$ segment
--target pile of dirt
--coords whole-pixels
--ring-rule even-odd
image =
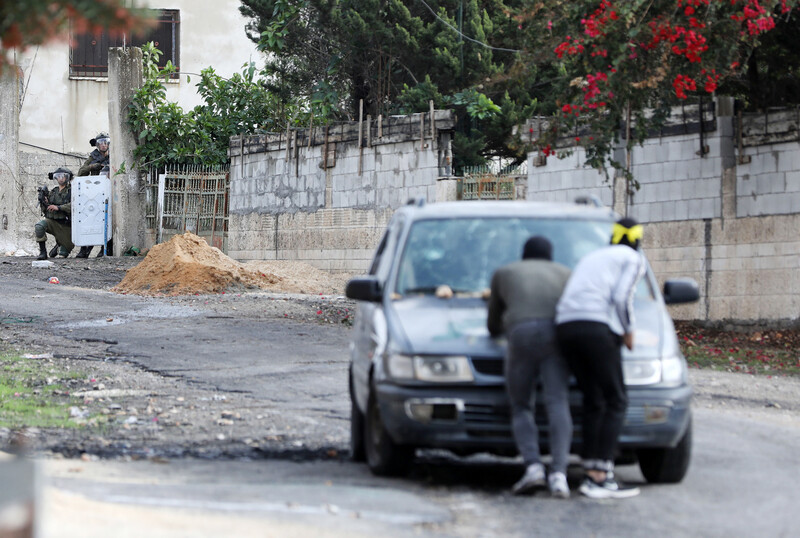
[[[189,232],[173,237],[170,241],[154,246],[137,266],[130,269],[122,280],[112,291],[129,294],[148,295],[181,295],[218,293],[231,290],[266,288],[279,284],[282,279],[276,275],[251,269],[227,256],[218,249],[210,246],[205,240]]]
[[[189,232],[172,238],[169,242],[154,246],[143,260],[128,270],[124,278],[110,290],[121,293],[143,295],[187,295],[217,293],[247,289],[257,289],[281,293],[316,294],[342,294],[350,274],[331,274],[304,262],[283,260],[273,261],[253,261],[241,263],[227,256],[218,249],[210,246],[201,238]]]
[[[262,286],[266,290],[284,293],[317,294],[332,294],[343,295],[347,281],[353,276],[349,274],[339,273],[329,273],[304,262],[284,260],[275,260],[273,261],[251,261],[243,263],[245,267],[259,273],[278,276],[279,280],[275,283]]]

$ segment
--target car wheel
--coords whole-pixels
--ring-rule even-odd
[[[674,448],[650,449],[640,449],[637,453],[642,474],[651,483],[677,483],[682,481],[688,469],[691,457],[692,439],[692,423],[690,422],[682,439]]]
[[[352,461],[361,462],[366,461],[366,455],[364,443],[365,420],[364,415],[359,409],[354,396],[352,374],[349,379],[349,390],[351,402],[350,435],[350,453]]]
[[[382,420],[379,407],[373,390],[371,390],[368,400],[364,431],[364,444],[367,462],[370,469],[375,475],[388,476],[396,476],[405,474],[408,470],[414,455],[414,448],[396,444],[385,430]]]

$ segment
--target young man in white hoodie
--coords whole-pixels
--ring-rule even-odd
[[[623,498],[637,495],[640,489],[623,487],[614,477],[614,458],[628,403],[622,369],[621,345],[633,350],[633,300],[635,289],[645,270],[645,259],[639,251],[643,228],[632,218],[622,218],[614,226],[610,245],[588,254],[578,262],[557,305],[555,322],[558,341],[583,394],[583,442],[581,455],[585,472],[579,491],[585,496],[593,498]]]

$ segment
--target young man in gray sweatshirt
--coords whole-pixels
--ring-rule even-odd
[[[623,498],[638,495],[639,489],[622,487],[614,478],[614,458],[627,407],[627,396],[622,369],[621,345],[633,349],[633,300],[635,289],[645,270],[645,261],[639,249],[643,228],[633,218],[623,218],[614,225],[610,245],[590,253],[581,259],[574,269],[557,307],[556,320],[558,341],[583,394],[583,445],[581,454],[586,475],[578,490],[584,495],[593,498]]]
[[[572,434],[572,426],[568,398],[568,368],[556,345],[554,318],[556,305],[570,273],[568,268],[552,261],[552,245],[545,237],[534,236],[525,243],[522,260],[499,268],[492,277],[487,324],[493,337],[505,332],[508,340],[505,374],[507,392],[511,407],[513,432],[518,449],[526,465],[525,475],[511,488],[515,494],[526,493],[548,485],[552,496],[559,498],[569,498],[566,473]],[[538,432],[531,403],[535,396],[537,383],[540,375],[548,417],[552,464],[546,483],[544,466],[541,460],[538,439]]]

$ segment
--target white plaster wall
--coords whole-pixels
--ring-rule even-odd
[[[25,82],[25,95],[20,114],[20,142],[42,147],[52,151],[85,154],[92,150],[87,141],[99,131],[109,129],[107,79],[69,79],[69,43],[65,40],[45,46],[31,49],[17,57]],[[149,0],[139,3],[150,8],[180,9],[181,67],[182,72],[198,73],[211,65],[220,76],[228,77],[241,70],[241,66],[252,59],[261,65],[260,55],[255,46],[246,36],[244,30],[247,20],[238,12],[239,0],[216,0],[212,2],[199,2],[195,0]],[[191,83],[183,75],[179,82],[168,84],[168,98],[179,103],[187,111],[202,102],[196,93],[197,76],[191,76]],[[38,151],[30,146],[22,146],[23,150]]]

